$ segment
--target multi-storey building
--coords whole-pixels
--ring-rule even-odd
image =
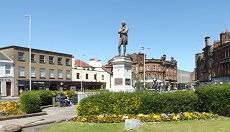
[[[229,31],[225,31],[220,34],[220,41],[215,41],[213,47],[213,53],[212,76],[213,81],[224,82],[229,82],[230,80],[230,33]]]
[[[80,60],[75,60],[75,64],[72,73],[73,71],[72,78],[72,84],[79,90],[85,90],[100,89],[109,90],[111,86],[111,71],[110,73],[107,69],[103,67],[101,61],[99,60],[94,59],[90,59],[88,64]]]
[[[205,40],[205,48],[203,48],[203,52],[195,55],[195,60],[196,66],[195,70],[196,76],[195,76],[197,81],[202,82],[229,82],[230,80],[230,33],[229,31],[225,31],[220,34],[220,40],[214,41],[214,44],[212,45],[209,44],[209,38],[211,37],[206,37]]]
[[[55,90],[59,88],[66,88],[70,87],[66,84],[71,81],[72,73],[72,63],[73,55],[69,54],[61,53],[50,51],[35,49],[31,49],[32,52],[31,57],[31,71],[32,89],[48,89]],[[6,55],[11,59],[13,60],[14,64],[14,87],[13,96],[17,96],[20,89],[24,90],[28,90],[29,88],[29,48],[17,46],[7,46],[9,47],[4,47],[0,48],[0,51]]]
[[[166,60],[166,55],[164,55],[159,59],[153,59],[155,58],[145,60],[145,78],[146,82],[156,81],[160,81],[165,83],[163,84],[167,87],[173,88],[177,86],[177,62],[172,56],[170,61]],[[142,81],[144,77],[144,54],[142,53],[134,53],[134,54],[127,55],[132,58],[132,76],[141,78]]]
[[[178,89],[185,89],[190,88],[190,84],[192,83],[191,76],[191,72],[186,71],[182,70],[177,69],[179,70],[177,70],[177,75]]]
[[[14,91],[14,76],[13,65],[13,61],[8,57],[2,53],[0,51],[0,97],[3,96],[13,96],[15,94]]]
[[[213,57],[212,52],[213,54],[212,47],[213,46],[211,46],[209,41],[210,37],[205,37],[205,47],[203,48],[203,52],[201,53],[199,53],[195,55],[196,71],[196,78],[201,82],[209,82],[211,81],[212,67]]]

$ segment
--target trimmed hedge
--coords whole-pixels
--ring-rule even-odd
[[[141,95],[142,103],[142,104],[140,108],[139,113],[147,114],[154,113],[171,113],[188,112],[192,112],[196,111],[196,107],[194,107],[197,103],[197,99],[198,99],[196,95],[193,91],[175,91],[177,92],[172,92],[160,94],[152,93],[143,93],[142,97]]]
[[[22,92],[22,94],[20,96],[20,108],[23,112],[28,113],[33,113],[41,111],[40,107],[43,106],[47,105],[51,105],[52,104],[52,100],[53,92],[45,90],[40,90],[36,91],[28,91]]]
[[[129,113],[130,114],[137,114],[139,109],[140,109],[141,104],[141,100],[139,96],[138,97],[136,93],[103,93],[95,95],[94,95],[84,99],[81,101],[79,106],[77,107],[79,116],[80,115],[90,115],[109,114],[117,114],[117,115],[121,114],[125,114]]]
[[[179,92],[168,93],[158,94],[160,93],[146,92],[123,93],[103,93],[86,98],[81,101],[77,108],[78,110],[78,114],[81,115],[89,115],[110,114],[114,114],[118,115],[127,114],[137,114],[142,113],[146,114],[157,113],[176,113],[183,112],[187,111],[192,112],[196,110],[195,106],[197,102],[197,97],[193,91],[177,91]]]
[[[53,93],[51,91],[43,90],[38,90],[40,91],[35,91],[38,93],[41,100],[41,106],[52,105],[52,101]]]
[[[40,110],[41,104],[41,100],[38,94],[36,94],[38,93],[34,91],[30,91],[28,92],[22,92],[20,96],[20,108],[23,112],[28,113],[32,113],[39,112]]]
[[[198,98],[198,102],[197,107],[198,111],[209,112],[217,113],[217,114],[225,116],[230,116],[230,85],[228,84],[224,84],[222,85],[215,85],[203,86],[196,89],[195,92],[197,94]]]

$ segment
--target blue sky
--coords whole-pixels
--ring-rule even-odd
[[[122,20],[126,21],[129,27],[129,42],[126,53],[141,52],[141,45],[151,49],[146,51],[148,58],[159,58],[165,53],[168,60],[172,56],[178,61],[178,68],[183,70],[192,71],[194,67],[194,57],[195,53],[200,52],[204,46],[204,36],[211,36],[211,42],[219,38],[219,34],[227,29],[230,29],[229,0],[55,0],[3,0],[0,3],[0,46],[16,45],[23,46],[28,46],[28,19],[23,16],[26,14],[32,14],[32,47],[42,49],[73,54],[78,60],[84,54],[83,60],[87,61],[88,59],[93,58],[101,59],[104,65],[111,58],[118,54],[117,51],[118,36],[117,31]]]

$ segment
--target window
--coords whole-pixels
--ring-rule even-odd
[[[154,66],[153,69],[156,70],[156,66]]]
[[[40,55],[40,63],[45,63],[45,56],[44,55]]]
[[[102,75],[102,80],[104,80],[104,75]]]
[[[18,76],[21,77],[25,77],[25,67],[19,66],[18,72]]]
[[[5,66],[5,74],[7,75],[11,74],[11,65],[7,64]]]
[[[58,65],[62,65],[62,58],[60,57],[58,57]]]
[[[31,62],[36,62],[35,55],[36,54],[31,54]]]
[[[94,74],[94,80],[97,80],[97,74]]]
[[[147,66],[147,70],[150,70],[150,66]]]
[[[31,67],[31,77],[35,78],[36,76],[35,67]]]
[[[54,76],[54,69],[49,69],[49,78],[52,78],[53,80]]]
[[[18,52],[18,60],[20,61],[24,61],[24,52]]]
[[[160,72],[161,68],[160,65],[158,69]]]
[[[54,57],[53,56],[49,56],[49,64],[54,64]]]
[[[88,74],[86,74],[86,79],[88,79]]]
[[[70,63],[70,59],[66,58],[66,65],[68,66],[72,65]]]
[[[77,73],[77,79],[80,79],[80,73]]]
[[[63,75],[62,70],[59,69],[58,72],[58,78],[61,79],[63,78]]]
[[[66,79],[70,79],[71,78],[70,75],[70,70],[66,70]]]
[[[45,68],[40,68],[40,78],[45,78]]]

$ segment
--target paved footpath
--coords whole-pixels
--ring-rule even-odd
[[[45,124],[53,122],[58,122],[71,119],[72,118],[77,116],[76,110],[76,106],[74,104],[73,106],[67,107],[51,107],[43,109],[43,111],[47,112],[47,115],[31,117],[18,119],[14,119],[10,120],[0,121],[0,126],[8,125],[12,124],[19,125],[23,127],[40,124]]]

